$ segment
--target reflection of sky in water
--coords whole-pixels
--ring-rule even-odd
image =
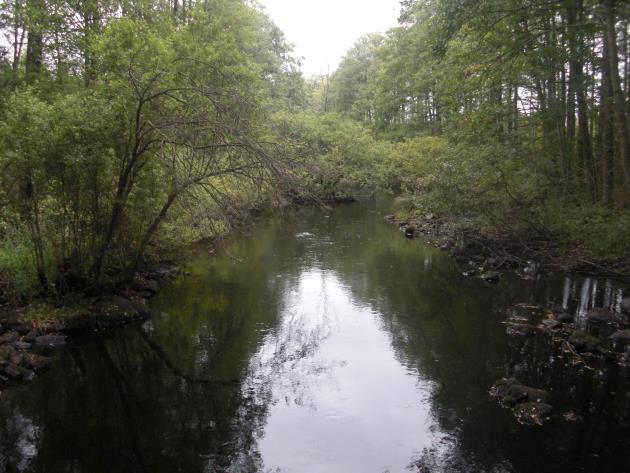
[[[0,406],[0,472],[51,473],[172,473],[177,471],[217,473],[318,472],[371,473],[392,472],[512,472],[553,471],[558,473],[626,471],[630,453],[628,369],[604,363],[595,372],[571,365],[551,333],[537,330],[530,336],[511,335],[501,321],[536,325],[545,314],[526,310],[531,306],[553,307],[560,304],[577,318],[578,325],[588,329],[584,316],[591,307],[606,306],[619,313],[621,297],[630,295],[626,284],[587,275],[555,275],[523,270],[524,279],[508,273],[496,286],[463,276],[447,255],[418,240],[407,240],[369,204],[358,203],[322,214],[319,209],[303,209],[298,217],[261,223],[255,238],[238,238],[213,257],[204,255],[190,263],[191,272],[168,284],[152,303],[155,317],[140,328],[131,326],[107,336],[70,343],[48,373],[28,384],[3,391]],[[525,384],[553,390],[554,418],[540,430],[518,425],[510,411],[502,409],[488,394],[489,386],[502,376],[515,376]],[[582,419],[577,422],[564,421],[563,414],[571,409]],[[590,327],[605,339],[614,327]]]
[[[7,431],[11,437],[14,437],[15,447],[13,454],[16,458],[12,459],[16,467],[17,471],[21,472],[26,471],[37,454],[38,450],[37,444],[39,429],[32,420],[18,413],[6,419]]]
[[[258,353],[252,358],[249,377],[245,389],[254,389],[258,398],[272,399],[266,424],[258,436],[258,448],[266,471],[298,472],[309,471],[327,472],[404,471],[412,459],[435,442],[436,436],[431,431],[428,397],[429,383],[418,382],[417,374],[408,370],[397,361],[389,335],[382,330],[379,318],[369,307],[357,304],[334,272],[312,268],[302,273],[296,285],[287,291],[285,308],[279,329],[267,335]]]

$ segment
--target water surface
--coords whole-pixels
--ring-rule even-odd
[[[264,220],[250,237],[237,237],[214,255],[201,251],[184,269],[187,273],[168,284],[152,304],[155,315],[151,322],[119,330],[106,336],[73,340],[50,371],[33,382],[1,393],[0,400],[0,472],[141,472],[287,472],[355,473],[459,471],[466,472],[630,472],[630,388],[628,368],[603,363],[590,370],[571,365],[548,332],[528,336],[510,335],[506,321],[513,303],[562,304],[581,318],[592,305],[616,307],[627,289],[620,283],[581,276],[541,275],[526,280],[512,275],[494,286],[460,276],[460,269],[448,255],[419,240],[408,240],[382,220],[390,205],[388,200],[340,206],[329,210],[310,208]],[[553,393],[554,417],[542,427],[522,426],[487,394],[495,379],[509,375]],[[576,412],[578,422],[565,421],[563,413]]]

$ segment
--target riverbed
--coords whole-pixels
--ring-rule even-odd
[[[379,199],[325,209],[310,207],[263,219],[250,235],[236,236],[215,253],[201,249],[151,303],[152,320],[108,333],[71,339],[50,370],[34,381],[3,392],[0,397],[0,472],[73,472],[77,473],[176,472],[389,473],[400,472],[630,472],[630,369],[622,363],[596,362],[587,367],[572,362],[553,333],[542,329],[527,334],[513,333],[508,322],[515,307],[565,307],[579,324],[588,308],[603,305],[619,312],[619,301],[628,295],[628,287],[619,282],[582,275],[506,273],[496,285],[461,275],[461,269],[448,254],[420,239],[409,240],[382,217],[390,211],[390,199]],[[495,380],[508,376],[551,393],[554,414],[540,426],[521,425],[508,409],[502,408],[488,393]]]

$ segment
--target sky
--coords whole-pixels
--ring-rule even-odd
[[[295,54],[304,58],[302,68],[304,75],[323,74],[334,71],[343,55],[364,34],[375,32],[384,32],[396,25],[399,9],[399,0],[259,0],[272,20],[284,31],[287,41],[295,46]]]

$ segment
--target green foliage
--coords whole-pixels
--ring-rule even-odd
[[[364,37],[350,50],[330,80],[330,95],[336,111],[370,126],[375,137],[394,143],[376,164],[382,185],[410,194],[401,200],[400,212],[429,209],[480,225],[520,232],[552,229],[560,234],[572,231],[584,237],[571,239],[601,255],[627,252],[627,238],[616,230],[618,221],[624,223],[630,182],[630,145],[628,141],[628,78],[622,66],[628,63],[627,37],[617,33],[626,30],[630,11],[623,2],[612,1],[600,5],[592,2],[524,3],[516,1],[411,0],[403,3],[398,27],[390,30],[385,37]],[[590,218],[611,232],[600,236],[584,227],[585,218]]]
[[[30,243],[25,235],[21,233],[11,231],[10,233],[4,234],[0,245],[0,293],[3,299],[13,302],[17,302],[23,297],[30,297],[37,293],[38,289],[38,284],[34,258]]]
[[[544,224],[552,231],[560,236],[564,245],[568,251],[579,249],[586,253],[594,258],[613,258],[626,253],[630,247],[630,211],[610,208],[603,205],[571,206],[559,202],[548,205],[544,212]]]
[[[158,2],[93,2],[55,7],[35,0],[24,18],[18,1],[2,17],[0,27],[29,41],[27,57],[21,57],[19,45],[13,45],[14,65],[5,60],[0,66],[11,75],[1,93],[5,99],[0,108],[0,246],[2,254],[0,298],[27,296],[43,291],[62,294],[85,285],[102,285],[105,279],[123,277],[135,269],[145,255],[164,253],[151,245],[171,246],[226,230],[226,214],[234,218],[243,207],[252,208],[268,197],[273,184],[283,176],[285,154],[269,119],[272,113],[300,109],[304,104],[304,82],[281,32],[263,13],[245,1],[215,0],[195,5],[188,3],[185,11],[171,11],[170,5]]]
[[[279,114],[274,117],[283,139],[291,143],[300,159],[293,181],[308,193],[325,198],[352,195],[357,192],[370,193],[381,183],[381,177],[377,171],[377,165],[390,154],[391,144],[374,139],[369,129],[357,122],[333,113],[321,115],[305,113],[301,114]]]

